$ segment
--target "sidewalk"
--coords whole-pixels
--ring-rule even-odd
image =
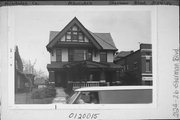
[[[65,93],[64,88],[60,87],[56,87],[56,96],[53,100],[53,103],[57,103],[64,104],[66,103],[66,97],[69,96]]]

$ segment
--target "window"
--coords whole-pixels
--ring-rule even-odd
[[[82,49],[76,49],[72,50],[73,49],[69,50],[69,61],[81,61],[86,60],[86,55],[87,51]]]
[[[73,30],[72,35],[72,40],[73,42],[77,42],[78,40],[78,32],[74,32]]]
[[[98,92],[94,91],[96,92],[92,91],[94,92],[84,91],[86,92],[81,92],[77,98],[74,102],[74,103],[71,104],[99,104],[99,96]]]
[[[151,56],[151,52],[146,52],[146,55]]]
[[[79,33],[79,37],[78,35],[79,42],[84,42],[84,37],[82,33],[80,31]]]
[[[129,65],[126,65],[126,70],[129,70]]]
[[[78,29],[78,28],[75,24],[72,28],[73,31],[77,31]]]
[[[86,59],[90,61],[92,61],[92,51],[88,51],[87,54],[86,58],[87,57]]]
[[[62,60],[62,53],[61,49],[57,49],[56,52],[56,61],[57,61],[61,62]]]
[[[137,69],[138,68],[137,63],[137,61],[135,61],[134,64],[134,69]]]
[[[72,28],[71,27],[67,33],[66,31],[65,37],[65,41],[68,42],[89,42],[89,41],[85,36],[81,30],[80,32],[80,30],[75,24]]]
[[[146,71],[146,72],[150,72],[151,71],[150,60],[146,60],[146,65],[145,63]]]
[[[105,52],[100,52],[100,62],[107,62],[107,53]]]
[[[145,80],[144,85],[152,85],[152,81],[146,81]]]

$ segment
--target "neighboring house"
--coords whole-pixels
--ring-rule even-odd
[[[124,52],[121,52],[116,55],[117,57],[114,62],[117,64],[121,65],[123,68],[121,72],[121,80],[124,85],[152,85],[152,45],[150,44],[140,44],[140,49],[134,52],[129,52],[129,51],[125,52],[128,54],[125,55]],[[122,53],[124,54],[122,55],[121,55]],[[126,56],[123,56],[124,55]]]
[[[78,83],[84,83],[85,86],[92,85],[100,85],[97,83],[102,82],[110,84],[115,81],[119,81],[120,72],[121,66],[113,63],[113,59],[114,55],[117,50],[114,43],[110,33],[95,33],[91,32],[84,27],[76,17],[68,23],[62,31],[50,31],[50,39],[49,43],[46,47],[49,53],[50,53],[51,63],[46,66],[49,72],[49,78],[51,82],[55,82],[55,86],[67,87],[68,83],[72,83],[78,86]]]
[[[124,57],[134,52],[135,51],[119,51],[121,52],[116,52],[115,56],[114,57],[114,62],[115,62]]]
[[[30,89],[32,81],[31,83],[31,79],[29,79],[29,76],[28,78],[24,72],[23,74],[23,64],[20,56],[19,53],[18,47],[16,45],[15,50],[15,90],[16,94],[18,92],[24,92]]]

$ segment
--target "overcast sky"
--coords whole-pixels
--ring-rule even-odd
[[[46,46],[49,41],[49,31],[60,31],[76,16],[83,25],[89,30],[93,32],[106,33],[110,33],[113,39],[118,50],[119,51],[135,50],[139,49],[139,43],[151,43],[151,16],[150,11],[140,10],[135,10],[129,9],[123,10],[119,7],[104,7],[90,7],[84,6],[86,7],[70,6],[64,7],[60,6],[54,7],[25,7],[21,7],[14,9],[14,21],[15,27],[14,31],[15,35],[14,37],[17,45],[18,45],[20,54],[22,59],[29,60],[33,62],[37,59],[35,66],[36,69],[40,69],[44,71],[48,76],[48,72],[46,66],[50,61],[50,53],[46,50]]]

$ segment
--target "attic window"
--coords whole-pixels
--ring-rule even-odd
[[[77,31],[78,30],[77,26],[73,26],[72,31]]]
[[[89,42],[89,41],[85,36],[81,30],[80,32],[80,30],[76,25],[74,26],[66,32],[65,37],[65,41],[68,42]]]

